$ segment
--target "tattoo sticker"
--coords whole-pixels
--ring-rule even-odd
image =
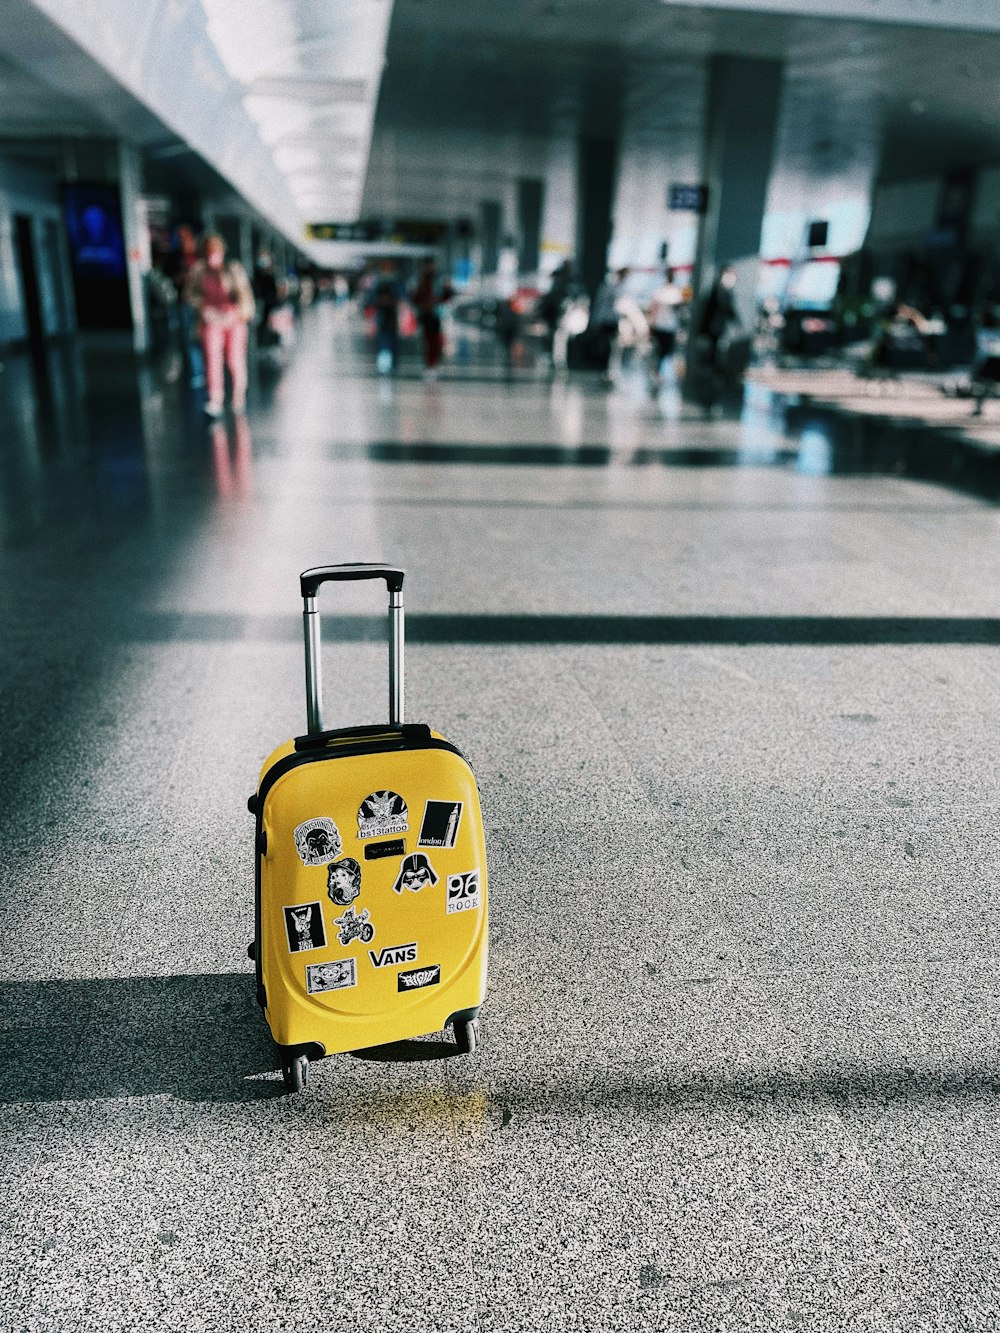
[[[333,821],[326,817],[317,817],[306,821],[295,828],[294,835],[297,851],[304,865],[313,866],[327,864],[341,854],[342,844],[339,830]]]
[[[361,888],[361,868],[359,862],[353,858],[347,857],[330,865],[327,872],[328,884],[328,896],[335,905],[343,907],[349,905],[359,896]]]
[[[475,910],[480,907],[480,871],[476,869],[471,871],[450,875],[447,882],[447,914],[452,914]]]
[[[399,973],[397,977],[397,991],[401,993],[440,984],[441,965],[433,965],[427,967]]]
[[[351,957],[326,963],[310,965],[306,967],[307,989],[308,993],[313,994],[354,987],[356,986],[356,960]]]
[[[379,791],[371,794],[362,802],[358,814],[358,839],[389,836],[407,832],[409,828],[407,805],[401,796],[391,791]]]
[[[416,892],[429,885],[436,885],[439,878],[426,855],[416,851],[405,857],[401,864],[399,872],[392,890],[400,895],[404,888]]]
[[[319,901],[299,906],[287,906],[283,908],[289,952],[293,953],[326,947],[326,938],[321,906]]]
[[[407,944],[395,946],[388,946],[379,951],[368,950],[368,954],[372,965],[376,969],[416,963],[418,955],[418,947],[415,941]]]
[[[368,844],[364,849],[365,860],[372,860],[405,855],[405,840],[401,838],[394,840]]]
[[[375,934],[375,929],[370,920],[368,909],[362,909],[360,915],[355,916],[354,907],[348,907],[345,913],[335,921],[340,928],[338,937],[341,945],[346,946],[359,938],[365,943],[371,942]]]
[[[417,846],[452,848],[455,844],[463,806],[461,802],[448,802],[427,800]]]

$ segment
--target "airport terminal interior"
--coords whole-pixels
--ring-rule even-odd
[[[360,1333],[994,1333],[1000,1326],[1000,401],[1000,14],[992,0],[522,0],[500,6],[409,0],[4,0],[0,60],[0,1333],[260,1333],[317,1326]],[[405,570],[405,723],[428,724],[464,754],[478,781],[486,850],[463,863],[475,802],[397,780],[427,733],[392,731],[385,582],[321,587],[323,727],[372,726],[379,740],[309,742],[300,573],[356,562]],[[282,826],[293,783],[377,762],[356,835],[337,789]],[[290,737],[305,737],[277,777],[261,766]],[[316,1028],[283,1028],[285,1008]]]

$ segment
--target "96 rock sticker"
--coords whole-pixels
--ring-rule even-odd
[[[450,875],[447,882],[447,902],[446,907],[447,915],[479,909],[481,900],[480,885],[480,871],[476,869],[471,871]]]

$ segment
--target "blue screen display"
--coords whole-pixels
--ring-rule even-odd
[[[64,186],[64,199],[66,222],[72,261],[78,277],[88,279],[120,280],[126,273],[125,250],[119,196],[116,187],[109,185],[87,185],[74,183]]]

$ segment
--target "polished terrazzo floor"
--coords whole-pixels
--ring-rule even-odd
[[[949,436],[870,427],[751,388],[743,406],[704,412],[626,372],[615,387],[498,368],[474,347],[436,382],[378,380],[349,313],[309,311],[288,367],[255,376],[249,417],[207,428],[169,358],[137,372],[111,354],[57,354],[39,382],[16,358],[0,374],[0,523],[2,896],[0,900],[0,1326],[5,1333],[313,1328],[464,1333],[647,1330],[994,1330],[1000,1323],[1000,873],[1000,540],[996,465]],[[409,718],[432,722],[468,752],[480,779],[491,861],[492,963],[481,1053],[464,1060],[438,1039],[319,1062],[304,1096],[285,1097],[244,952],[252,927],[252,826],[244,805],[265,754],[304,725],[297,573],[314,563],[385,558],[407,569]],[[328,601],[327,725],[380,720],[384,707],[381,596],[354,588]]]

